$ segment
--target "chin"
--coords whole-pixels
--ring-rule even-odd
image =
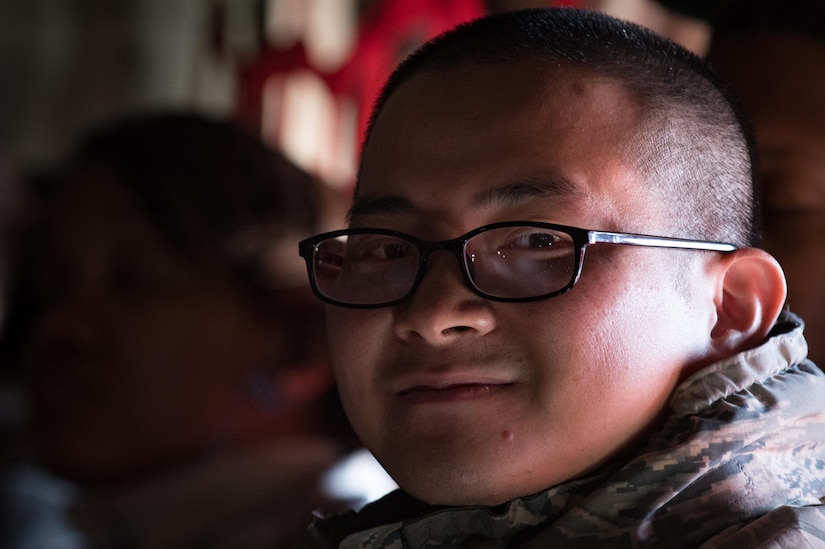
[[[399,486],[405,491],[417,499],[431,505],[462,506],[478,505],[487,506],[496,506],[526,494],[522,494],[517,491],[500,489],[501,480],[496,480],[478,470],[471,471],[451,470],[440,474],[432,469],[428,471],[422,471],[413,478],[398,481]]]

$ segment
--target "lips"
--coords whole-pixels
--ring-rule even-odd
[[[406,401],[413,403],[461,401],[488,398],[513,385],[510,381],[495,377],[487,376],[475,376],[464,374],[462,375],[418,377],[414,379],[407,379],[398,384],[395,392],[397,396]]]

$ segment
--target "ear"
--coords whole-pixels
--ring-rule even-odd
[[[763,342],[779,315],[784,305],[787,291],[784,273],[776,259],[766,252],[755,248],[743,248],[722,256],[722,275],[714,296],[717,318],[711,333],[712,344],[720,356],[729,356],[757,346]]]

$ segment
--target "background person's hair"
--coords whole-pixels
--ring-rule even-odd
[[[200,257],[209,256],[226,263],[247,289],[258,296],[265,295],[274,282],[272,275],[273,246],[283,241],[285,236],[310,235],[319,223],[319,207],[313,178],[279,153],[268,148],[257,136],[229,122],[209,119],[197,114],[172,112],[133,117],[103,128],[90,135],[75,152],[72,164],[74,170],[102,167],[110,171],[137,199],[144,212],[163,235],[183,256]]]
[[[383,107],[395,90],[417,72],[443,70],[469,64],[505,64],[520,61],[542,61],[561,67],[581,67],[620,82],[636,93],[642,103],[645,117],[633,142],[617,145],[647,178],[650,190],[659,194],[663,205],[671,214],[673,236],[726,241],[742,246],[758,245],[760,231],[757,151],[751,127],[734,98],[723,83],[700,58],[683,48],[643,27],[593,11],[567,8],[551,8],[506,12],[466,23],[434,39],[409,56],[392,74],[375,104],[364,142],[366,148],[373,127]]]

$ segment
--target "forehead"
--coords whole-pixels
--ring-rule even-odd
[[[357,201],[353,209],[354,219],[383,212],[451,214],[458,210],[494,209],[502,204],[548,200],[569,212],[570,218],[594,207],[607,217],[625,216],[620,207],[638,207],[631,200],[621,205],[614,197],[636,195],[645,187],[629,155],[642,114],[640,99],[622,83],[584,68],[556,66],[536,61],[499,65],[472,64],[450,69],[429,69],[412,76],[395,91],[378,116],[364,151]]]
[[[58,236],[71,237],[76,230],[88,229],[94,231],[99,230],[98,225],[121,229],[149,223],[148,217],[141,210],[137,198],[122,180],[120,175],[110,169],[100,166],[91,166],[81,168],[62,181],[51,200],[50,205],[52,209],[50,217],[51,223],[61,226],[56,232],[63,233]],[[68,225],[77,229],[65,229]]]

